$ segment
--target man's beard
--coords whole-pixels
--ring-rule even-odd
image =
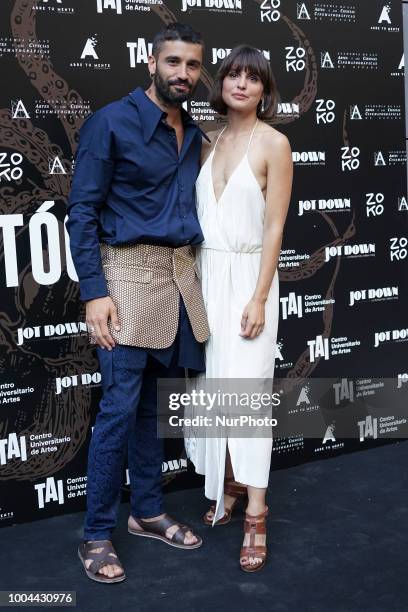
[[[183,81],[182,84],[190,88],[183,92],[178,92],[170,87],[171,85],[178,84],[180,81],[175,80],[170,83],[163,78],[157,68],[153,78],[154,85],[156,89],[156,93],[159,99],[167,105],[181,104],[190,98],[195,88],[187,81]]]

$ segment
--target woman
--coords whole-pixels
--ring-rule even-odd
[[[253,47],[242,45],[233,50],[220,66],[210,100],[213,108],[228,119],[223,130],[208,133],[212,145],[203,140],[202,167],[196,184],[198,215],[205,239],[199,251],[197,259],[211,332],[206,348],[206,379],[273,379],[279,307],[278,263],[283,231],[290,199],[293,171],[291,150],[287,137],[262,121],[275,115],[277,104],[277,92],[270,65],[261,53]],[[243,570],[253,572],[262,568],[266,562],[265,523],[268,510],[265,500],[271,461],[272,437],[271,432],[268,437],[258,438],[220,437],[186,438],[187,452],[198,473],[205,474],[205,493],[208,498],[217,500],[204,517],[204,522],[211,525],[228,523],[237,498],[247,499],[244,527],[245,534],[240,556],[240,565]]]

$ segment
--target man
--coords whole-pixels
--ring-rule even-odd
[[[202,133],[181,105],[191,96],[199,80],[203,56],[203,41],[188,25],[174,23],[155,36],[148,65],[152,83],[146,92],[139,87],[122,99],[106,106],[92,115],[82,126],[69,207],[68,228],[73,259],[79,277],[81,298],[86,302],[86,319],[97,349],[102,376],[103,393],[89,451],[87,487],[87,509],[83,540],[78,551],[88,577],[99,582],[111,583],[125,580],[125,572],[112,546],[111,535],[117,521],[124,464],[127,447],[131,490],[131,514],[128,521],[129,533],[159,539],[173,546],[187,549],[200,547],[202,540],[189,529],[164,513],[161,487],[162,441],[157,438],[156,378],[184,377],[184,367],[204,371],[203,345],[209,334],[201,290],[194,268],[193,248],[203,241],[195,207],[195,181],[198,174]]]

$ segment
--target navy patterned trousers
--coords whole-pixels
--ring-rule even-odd
[[[169,377],[184,378],[184,369],[176,365],[176,350],[167,368],[145,350],[135,347],[117,345],[110,351],[97,347],[102,377],[103,394],[96,420],[89,450],[87,484],[87,509],[84,531],[84,540],[96,540],[111,539],[111,534],[116,525],[121,496],[121,492],[127,449],[131,494],[131,515],[137,518],[150,518],[163,513],[162,482],[163,439],[157,439],[157,379]]]

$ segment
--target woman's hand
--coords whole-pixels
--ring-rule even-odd
[[[265,302],[252,298],[244,309],[241,321],[241,332],[239,335],[244,338],[253,339],[259,335],[263,330],[265,322]]]

